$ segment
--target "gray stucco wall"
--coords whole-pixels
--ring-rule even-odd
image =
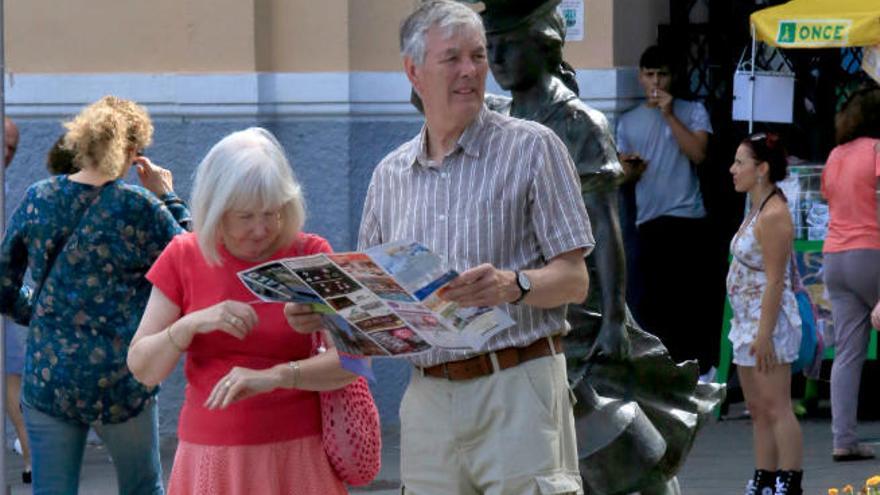
[[[274,133],[287,150],[293,168],[306,191],[308,215],[306,230],[325,236],[337,251],[355,249],[363,201],[373,168],[384,155],[412,137],[420,128],[421,120],[409,103],[410,85],[403,73],[363,73],[149,74],[110,74],[20,75],[6,83],[7,110],[20,126],[21,139],[16,159],[8,171],[7,217],[18,203],[28,185],[49,175],[44,166],[46,152],[62,132],[61,121],[104,94],[114,94],[142,102],[153,115],[155,128],[154,144],[146,151],[149,158],[173,171],[176,191],[187,200],[191,188],[193,171],[210,147],[227,133],[255,125],[266,127]],[[611,118],[632,103],[640,93],[633,69],[578,71],[578,80],[584,100]],[[409,376],[409,367],[404,361],[381,359],[373,361],[377,380],[372,385],[384,425],[398,424],[398,405]],[[174,435],[185,382],[180,366],[164,384],[160,399],[161,434]],[[502,90],[489,78],[488,90],[499,95]],[[137,181],[134,173],[127,179]]]
[[[336,250],[355,249],[364,196],[374,167],[382,157],[418,132],[420,125],[417,119],[363,120],[348,118],[275,118],[229,119],[162,117],[154,119],[154,143],[145,153],[153,160],[173,171],[176,192],[188,199],[192,184],[193,172],[210,147],[229,132],[256,125],[265,127],[274,133],[286,149],[295,173],[306,191],[308,215],[306,230],[325,236]],[[19,149],[14,162],[7,171],[7,220],[30,184],[49,176],[45,166],[45,153],[63,131],[61,124],[62,118],[29,117],[14,117],[21,133]],[[409,374],[406,363],[388,360],[376,360],[374,367],[377,380],[372,386],[383,421],[387,424],[398,423],[397,407]],[[184,379],[181,365],[164,384],[160,397],[160,421],[162,435],[174,435],[183,397]],[[136,177],[133,171],[127,179],[136,183]]]

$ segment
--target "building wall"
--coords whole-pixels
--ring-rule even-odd
[[[134,0],[7,0],[5,4],[7,71],[12,73],[165,72],[217,72],[261,71],[272,72],[395,71],[400,69],[397,29],[401,20],[419,0],[185,0],[153,0],[149,2]],[[664,0],[585,0],[586,19],[584,40],[569,43],[565,51],[566,59],[577,68],[607,68],[632,62],[626,49],[637,50],[643,38],[654,31],[649,27],[658,15],[668,9]]]
[[[147,2],[132,0],[6,0],[7,113],[17,121],[22,132],[19,153],[8,173],[7,216],[28,185],[47,176],[44,165],[45,153],[62,131],[61,122],[104,94],[114,94],[143,103],[152,114],[157,132],[147,155],[174,172],[176,189],[186,198],[190,192],[193,171],[210,146],[227,133],[253,125],[264,126],[277,135],[289,153],[294,170],[306,189],[309,213],[306,229],[326,237],[337,250],[354,249],[366,186],[377,161],[418,132],[422,120],[409,103],[410,86],[401,70],[397,36],[399,22],[418,0],[154,0]],[[638,92],[631,66],[648,40],[652,21],[631,12],[660,13],[655,0],[586,0],[586,40],[568,43],[564,55],[577,69],[583,99],[612,118],[634,103]],[[410,371],[402,361],[376,360],[374,390],[384,422],[397,423],[397,407]],[[163,386],[160,404],[163,434],[174,434],[185,381],[179,368]],[[503,92],[490,80],[489,92]]]
[[[659,23],[669,23],[669,0],[614,0],[612,13],[615,29],[613,35],[613,65],[619,67],[637,67],[639,58],[643,50],[657,41]]]

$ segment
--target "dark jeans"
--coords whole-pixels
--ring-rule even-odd
[[[718,278],[718,255],[709,223],[704,219],[663,216],[638,225],[636,258],[630,280],[639,286],[635,288],[640,297],[634,302],[636,318],[645,330],[660,338],[676,362],[697,359],[702,373],[718,362],[723,297]]]

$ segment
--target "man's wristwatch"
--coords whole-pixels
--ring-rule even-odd
[[[510,304],[516,305],[523,301],[523,299],[527,296],[531,289],[531,282],[527,275],[523,272],[518,270],[515,273],[517,286],[518,286],[521,292],[520,296],[514,301]]]

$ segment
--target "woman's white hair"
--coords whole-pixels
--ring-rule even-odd
[[[427,32],[433,27],[437,27],[445,37],[449,37],[460,30],[466,28],[473,29],[480,34],[485,44],[485,31],[482,21],[477,13],[470,8],[458,2],[451,0],[426,0],[411,14],[402,23],[400,29],[400,48],[402,56],[411,58],[415,65],[420,66],[424,63],[427,48],[426,44]]]
[[[282,146],[270,132],[263,128],[253,127],[229,134],[213,146],[197,168],[191,201],[194,231],[197,235],[200,248],[209,264],[220,265],[222,261],[217,248],[222,239],[222,221],[225,213],[232,210],[259,208],[263,210],[281,209],[281,232],[277,247],[285,245],[293,240],[305,222],[305,205],[301,186],[295,178]]]

